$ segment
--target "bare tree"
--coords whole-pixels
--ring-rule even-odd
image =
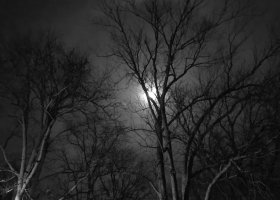
[[[18,170],[10,163],[4,148],[1,147],[2,152],[9,171],[16,176],[17,180],[14,190],[16,194],[15,199],[19,200],[24,196],[28,197],[30,192],[36,195],[36,188],[49,147],[51,135],[55,133],[57,128],[57,122],[69,117],[71,113],[84,113],[84,109],[91,103],[97,104],[106,98],[105,92],[102,92],[102,87],[96,87],[103,83],[94,80],[90,81],[90,66],[87,57],[83,55],[74,49],[66,50],[60,42],[55,37],[48,33],[37,37],[27,37],[13,41],[2,47],[2,53],[3,63],[1,66],[1,96],[8,105],[11,106],[11,116],[15,119],[15,124],[19,124],[17,135],[21,140],[21,147],[20,166]],[[18,145],[16,141],[13,145]]]
[[[80,125],[73,129],[71,131],[66,137],[63,142],[67,148],[61,149],[58,155],[60,162],[62,179],[65,175],[67,183],[64,194],[60,199],[84,199],[96,198],[97,195],[95,189],[97,183],[98,177],[101,173],[102,168],[108,165],[108,156],[110,152],[114,151],[119,144],[119,138],[124,137],[124,128],[115,120],[108,118],[97,118],[95,117],[90,120],[87,120],[87,124],[82,126]],[[69,186],[73,183],[74,185],[69,189],[68,184]],[[69,151],[69,146],[71,150]]]
[[[94,123],[94,128],[87,130],[81,129],[77,132],[69,135],[68,142],[64,143],[68,148],[71,147],[71,154],[64,149],[59,155],[61,162],[61,172],[60,174],[63,188],[62,189],[63,193],[59,199],[116,199],[143,200],[150,196],[150,190],[146,187],[145,178],[143,178],[143,170],[138,159],[136,159],[133,150],[129,149],[121,138],[125,138],[125,128],[113,123],[111,127],[109,125],[110,120],[109,119],[93,123],[91,120],[91,127]]]
[[[194,176],[201,171],[193,172],[198,157],[204,156],[200,153],[205,147],[205,140],[210,139],[215,128],[224,120],[228,118],[234,119],[234,115],[244,108],[242,103],[250,98],[248,91],[260,84],[255,79],[259,70],[266,66],[266,62],[278,54],[280,44],[272,42],[260,52],[256,51],[252,57],[248,58],[248,54],[240,55],[241,48],[248,46],[244,17],[249,15],[250,8],[249,4],[232,1],[225,1],[214,9],[208,7],[205,1],[140,1],[106,1],[102,6],[102,10],[108,21],[103,23],[109,30],[113,44],[110,55],[117,57],[126,68],[131,79],[139,84],[147,98],[147,106],[153,122],[152,129],[156,137],[158,183],[157,187],[153,187],[160,200],[169,199],[168,190],[168,179],[170,181],[172,200],[190,199],[190,185]],[[248,154],[238,154],[239,150],[223,160],[216,161],[215,165],[221,166],[221,171],[216,172],[207,189],[205,199],[209,198],[211,188],[230,168],[233,162],[244,158]],[[181,188],[179,187],[178,174],[178,168],[175,164],[174,151],[174,140],[177,136],[184,143],[182,178]],[[169,173],[170,179],[165,176]],[[177,131],[184,134],[176,134]],[[164,161],[167,156],[168,162]],[[167,173],[165,167],[169,168]]]

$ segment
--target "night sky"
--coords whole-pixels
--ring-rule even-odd
[[[33,32],[39,30],[44,30],[46,29],[54,31],[57,35],[65,41],[66,45],[74,46],[78,46],[88,51],[96,48],[96,45],[99,45],[97,41],[100,41],[100,37],[99,32],[92,22],[97,13],[96,8],[96,0],[87,1],[85,0],[80,1],[72,0],[49,0],[45,1],[41,0],[29,0],[25,1],[17,0],[1,0],[0,7],[1,20],[0,18],[1,34],[5,37],[10,36],[8,35],[29,32]]]
[[[94,19],[100,17],[98,9],[98,0],[24,0],[26,1],[18,0],[1,0],[0,3],[0,32],[3,37],[7,37],[12,34],[45,29],[53,30],[55,32],[64,40],[67,45],[73,46],[77,46],[93,53],[97,53],[107,40],[104,36],[104,32],[101,31],[99,27],[93,24]],[[266,15],[257,19],[258,26],[260,26],[262,20],[266,24],[272,21],[277,22],[279,18],[280,2],[279,0],[255,0],[256,6],[264,10],[268,11]]]
[[[98,19],[102,16],[98,10],[98,4],[99,0],[25,0],[0,0],[0,35],[2,39],[8,39],[11,37],[17,37],[17,35],[29,33],[35,33],[38,31],[51,30],[64,42],[65,46],[78,48],[82,51],[84,51],[89,55],[93,65],[99,69],[103,69],[107,67],[113,67],[116,74],[114,79],[117,81],[122,78],[122,70],[118,70],[119,66],[113,65],[108,58],[102,58],[99,56],[106,53],[106,48],[110,45],[108,36],[102,27],[94,24],[94,20]],[[264,30],[272,21],[275,26],[280,26],[279,20],[280,0],[255,0],[255,7],[266,12],[266,14],[260,17],[257,17],[252,28],[255,35],[253,38],[253,43],[255,42],[262,41]],[[127,107],[130,103],[141,96],[139,92],[140,88],[130,83],[128,88],[127,81],[120,83],[119,86],[122,90],[118,93],[118,97],[123,105]],[[128,116],[124,115],[124,119],[131,119],[135,117],[134,123],[138,123],[137,116],[132,116],[129,114]],[[210,5],[213,1],[209,0]]]

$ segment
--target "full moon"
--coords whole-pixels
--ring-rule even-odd
[[[148,94],[148,95],[151,99],[156,100],[157,99],[156,95],[157,96],[156,88],[154,87],[150,88],[149,87]],[[143,92],[145,91],[141,91],[140,98],[141,96],[141,100],[145,102],[146,104],[147,102],[147,97],[145,93]]]

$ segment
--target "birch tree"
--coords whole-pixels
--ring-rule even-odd
[[[89,79],[90,73],[90,66],[87,56],[83,55],[74,49],[66,49],[52,34],[49,33],[38,36],[28,36],[12,41],[6,45],[2,45],[2,53],[3,63],[1,67],[1,96],[10,108],[14,123],[19,125],[16,132],[22,143],[19,144],[15,141],[9,144],[14,144],[20,148],[21,155],[19,159],[20,165],[19,169],[16,169],[9,160],[8,155],[4,148],[1,148],[8,170],[17,178],[17,182],[12,189],[15,191],[15,199],[19,200],[30,195],[35,195],[41,171],[47,155],[51,137],[56,131],[58,122],[62,123],[62,119],[73,113],[83,113],[87,107],[91,102],[97,103],[107,96],[97,86],[93,93],[91,90],[94,82],[98,86],[97,81]]]

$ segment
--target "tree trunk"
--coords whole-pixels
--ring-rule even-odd
[[[192,171],[193,165],[194,156],[190,151],[190,144],[189,142],[187,149],[186,148],[184,167],[184,173],[182,179],[182,200],[189,200],[190,184],[190,176],[192,175]]]
[[[172,199],[174,200],[178,200],[179,196],[178,198],[178,186],[177,182],[176,171],[175,167],[174,162],[172,151],[171,141],[168,141],[168,154],[170,165],[170,173],[171,183],[172,195]]]
[[[48,143],[48,137],[46,143],[46,144],[44,148],[42,153],[42,157],[37,169],[32,179],[31,178],[31,182],[30,184],[31,186],[30,190],[30,194],[32,198],[37,199],[39,198],[39,193],[38,189],[39,185],[39,181],[40,177],[43,167],[46,157],[48,149],[49,144]]]
[[[17,192],[16,197],[15,195],[15,200],[21,200],[21,196],[23,196],[19,193],[21,192]]]
[[[46,120],[45,124],[41,130],[43,132],[37,141],[37,145],[39,146],[36,146],[35,151],[39,149],[41,146],[44,139],[45,141],[45,145],[43,146],[41,158],[37,168],[36,171],[31,179],[30,184],[31,188],[30,189],[30,194],[32,198],[37,199],[39,198],[39,194],[40,194],[38,190],[39,182],[39,180],[47,154],[49,145],[49,142],[50,132],[53,125],[52,119],[48,116],[48,117]],[[45,134],[47,136],[44,138]],[[33,162],[35,161],[34,159]],[[36,157],[35,159],[37,159]]]
[[[157,150],[157,157],[158,161],[157,165],[158,177],[158,184],[160,196],[159,195],[159,200],[167,200],[167,195],[166,182],[165,171],[164,158],[161,146],[160,145],[158,141]]]
[[[182,178],[182,200],[189,200],[189,192],[190,186],[189,188],[190,181],[188,175],[184,174]]]
[[[157,177],[159,192],[158,194],[159,200],[167,200],[167,189],[166,185],[165,168],[164,158],[163,145],[163,137],[161,127],[161,119],[159,116],[159,119],[157,119],[155,126],[157,137],[157,150],[156,154],[157,158]]]
[[[172,197],[173,200],[178,200],[179,198],[178,190],[178,186],[176,174],[176,170],[174,162],[172,145],[171,136],[171,134],[168,127],[167,122],[166,116],[165,114],[165,110],[163,106],[162,105],[162,109],[161,113],[163,122],[162,121],[166,140],[166,145],[167,151],[170,167],[170,177],[171,181]]]

